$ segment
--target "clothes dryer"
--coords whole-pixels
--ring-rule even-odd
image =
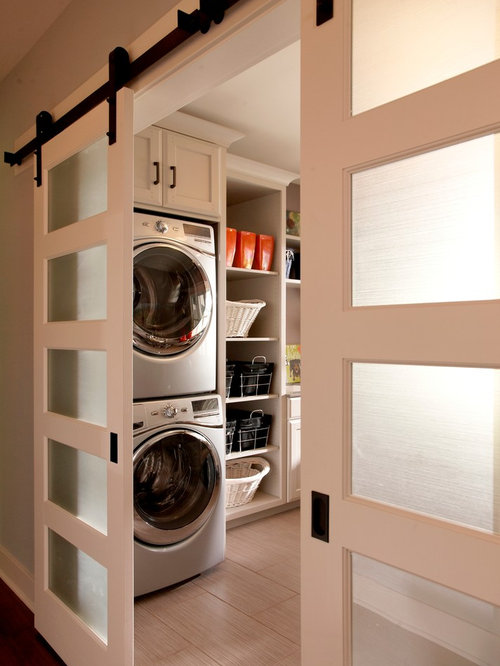
[[[162,213],[140,212],[136,210],[134,215],[133,324],[133,390],[134,400],[193,394],[216,391],[216,260],[214,234],[211,225],[175,218]]]
[[[223,560],[225,545],[225,434],[221,398],[217,395],[202,395],[159,401],[146,401],[134,404],[134,451],[133,455],[135,591],[136,596],[184,581],[214,566]]]

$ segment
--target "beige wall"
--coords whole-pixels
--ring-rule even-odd
[[[32,202],[32,169],[26,169],[16,176],[13,169],[3,163],[3,151],[14,151],[14,140],[34,125],[36,114],[42,110],[50,110],[98,70],[107,63],[108,54],[116,45],[125,47],[176,4],[176,0],[105,0],[74,0],[61,16],[42,37],[32,50],[0,84],[0,146],[2,158],[0,169],[0,401],[1,408],[0,447],[0,576],[7,560],[11,558],[31,573],[33,569],[33,514],[32,331],[33,283],[32,260],[33,249],[32,234],[33,207]]]

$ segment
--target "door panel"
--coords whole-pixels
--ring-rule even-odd
[[[352,552],[352,661],[355,666],[365,666],[369,664],[383,664],[389,666],[427,664],[438,664],[442,666],[471,666],[478,663],[487,664],[496,663],[500,647],[497,607],[395,568]]]
[[[352,111],[356,114],[435,84],[490,62],[496,58],[498,27],[498,4],[496,0],[450,2],[446,0],[422,0],[417,6],[409,0],[352,0]]]
[[[498,234],[496,227],[497,211],[498,136],[488,135],[364,170],[352,174],[352,241],[353,269],[352,304],[356,306],[494,299],[500,297],[498,259],[495,250]]]
[[[118,93],[117,143],[107,146],[108,104],[103,104],[42,147],[42,187],[35,189],[35,501],[35,627],[68,664],[133,664],[132,411],[132,376],[131,295],[132,271],[132,121],[133,95],[128,89]]]
[[[492,532],[498,531],[500,500],[498,493],[498,460],[495,417],[498,407],[499,369],[438,366],[353,363],[352,371],[352,494]]]
[[[394,2],[369,3],[358,0],[336,2],[334,19],[315,27],[315,2],[304,0],[302,16],[302,127],[301,214],[303,218],[302,344],[305,363],[302,396],[302,505],[305,517],[302,536],[303,663],[383,666],[402,663],[425,666],[432,662],[425,651],[410,654],[411,632],[450,652],[438,663],[499,663],[500,647],[491,626],[477,626],[474,614],[478,602],[497,626],[500,600],[498,521],[498,370],[500,363],[497,269],[497,152],[495,134],[499,126],[500,97],[494,85],[500,66],[493,56],[458,69],[361,106],[351,113],[351,74],[360,77],[360,61],[352,63],[352,21],[360,7],[376,4],[364,45],[391,54],[390,35],[399,44],[401,33],[393,29]],[[329,543],[309,536],[312,490],[330,495]],[[386,85],[387,71],[368,57],[362,76],[374,92]],[[480,19],[476,5],[469,7],[470,36],[478,22],[487,27],[486,42],[497,23]],[[392,632],[390,608],[396,597],[401,603],[397,624],[410,633]],[[451,619],[433,623],[443,595],[451,605]],[[430,592],[424,604],[416,605],[410,592],[422,586]],[[392,636],[403,648],[395,657],[388,639],[379,651],[378,639]],[[415,13],[441,3],[403,3]],[[421,23],[431,44],[436,27],[427,19]],[[366,563],[378,585],[374,604]],[[424,59],[428,41],[421,35],[417,40]],[[402,626],[412,613],[417,615],[417,625]],[[402,590],[390,588],[393,580],[405,580]],[[410,61],[403,56],[396,65],[402,72]],[[465,618],[455,621],[456,608],[466,609]],[[460,639],[467,634],[475,637],[465,648]],[[481,638],[487,635],[490,652],[482,650]],[[453,641],[444,630],[451,622]],[[436,633],[425,634],[431,624]]]

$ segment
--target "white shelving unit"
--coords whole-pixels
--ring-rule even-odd
[[[233,268],[226,268],[226,299],[233,301],[251,299],[262,299],[267,305],[260,311],[246,338],[226,338],[223,352],[228,360],[250,361],[257,356],[264,356],[268,362],[274,362],[274,370],[269,394],[242,398],[232,397],[226,399],[227,407],[248,410],[260,409],[273,418],[267,447],[248,451],[228,454],[227,460],[255,455],[265,457],[271,465],[271,471],[263,480],[253,500],[247,504],[227,510],[228,522],[278,507],[287,502],[287,434],[285,424],[285,356],[286,324],[285,236],[286,188],[298,175],[227,154],[227,226],[235,228],[274,236],[275,242],[273,262],[270,271]]]

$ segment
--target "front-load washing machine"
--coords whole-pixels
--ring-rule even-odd
[[[134,212],[133,323],[133,395],[135,400],[194,394],[215,391],[216,385],[216,259],[214,233],[210,225],[171,217],[161,213],[141,212]]]
[[[133,455],[135,592],[136,596],[184,581],[214,566],[223,560],[225,545],[225,434],[221,398],[217,395],[201,395],[157,401],[144,401],[133,404],[134,451]]]

